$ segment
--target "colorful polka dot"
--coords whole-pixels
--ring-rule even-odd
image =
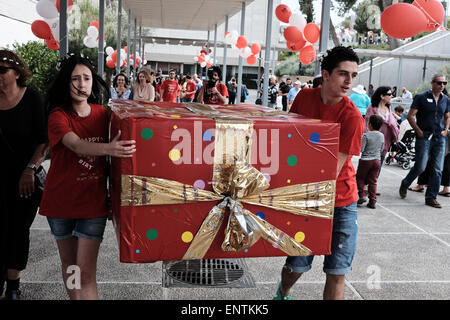
[[[146,234],[147,239],[151,240],[155,240],[158,236],[158,232],[154,229],[149,229]]]
[[[260,219],[265,220],[266,216],[265,213],[260,211],[261,212],[257,212],[256,215],[256,217],[257,215]]]
[[[298,162],[297,156],[293,155],[290,155],[287,159],[287,164],[290,166],[295,166]]]
[[[291,183],[291,179],[287,179],[287,183],[291,184],[289,183]]]
[[[322,168],[320,172],[323,174],[325,172],[324,168],[323,170]]]
[[[181,237],[183,242],[188,243],[192,241],[193,239],[193,234],[191,232],[187,231],[183,233]]]
[[[174,125],[173,128],[174,129],[176,130],[178,127],[177,125]]]
[[[214,134],[212,130],[208,129],[203,132],[202,137],[203,141],[208,142],[212,141],[214,138]]]
[[[200,189],[204,189],[206,185],[204,181],[199,179],[200,180],[196,180],[193,185],[194,187],[195,188]]]
[[[155,167],[156,165],[156,163],[154,161],[152,164],[152,167]]]
[[[175,115],[170,115],[170,117],[175,118],[181,118],[181,116],[179,115],[177,115],[173,114]]]
[[[320,134],[316,132],[314,134],[313,132],[310,136],[310,141],[315,144],[319,142],[320,140]]]
[[[263,174],[264,176],[268,181],[269,183],[271,180],[271,176],[268,174]]]
[[[141,136],[144,140],[148,140],[152,138],[154,133],[153,134],[153,130],[148,128],[144,128],[141,132]]]
[[[139,254],[140,252],[140,250],[136,250],[136,253]]]
[[[293,135],[289,133],[288,136],[288,138],[291,138],[292,136]]]
[[[174,213],[177,213],[178,211],[178,209],[174,209]]]
[[[245,249],[244,252],[247,253],[248,251],[248,249]]]
[[[286,223],[288,226],[292,224],[291,223],[290,221],[286,221],[288,222]]]
[[[181,158],[181,154],[180,150],[176,149],[172,149],[169,153],[169,157],[172,161],[176,161],[180,159]]]
[[[302,232],[297,232],[295,235],[295,240],[300,243],[305,239],[305,234]]]

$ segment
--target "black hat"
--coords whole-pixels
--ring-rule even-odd
[[[209,68],[207,73],[208,77],[208,78],[212,78],[212,74],[215,72],[217,72],[219,79],[222,78],[222,72],[220,68],[221,67],[216,66],[212,66],[214,67]]]

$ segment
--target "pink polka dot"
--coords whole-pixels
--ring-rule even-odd
[[[324,168],[323,170],[322,168],[320,172],[323,174],[325,172]]]
[[[195,181],[193,187],[194,185],[194,188],[200,189],[204,189],[205,187],[205,183],[204,181],[199,179],[200,180],[197,180]]]
[[[155,167],[156,165],[156,163],[154,161],[152,164],[152,167]]]
[[[268,174],[264,174],[265,178],[270,182],[271,180],[271,176]]]

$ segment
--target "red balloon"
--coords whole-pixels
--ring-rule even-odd
[[[425,15],[427,19],[427,27],[422,31],[433,31],[439,28],[439,27],[443,22],[445,13],[443,5],[439,1],[433,0],[415,0],[412,4],[420,9]]]
[[[261,47],[260,44],[256,43],[253,43],[251,46],[251,50],[254,55],[256,55],[261,51]]]
[[[309,64],[314,61],[314,60],[316,56],[316,52],[313,46],[312,45],[308,45],[301,49],[299,56],[299,59],[301,63],[305,64]]]
[[[236,47],[240,49],[245,48],[248,44],[247,38],[244,36],[239,36],[239,37],[236,43]]]
[[[49,26],[46,21],[41,20],[37,20],[32,23],[31,28],[32,31],[35,36],[41,39],[49,40],[53,38],[50,27]]]
[[[106,66],[109,68],[115,68],[116,64],[117,63],[113,60],[110,60],[106,62]]]
[[[386,8],[382,14],[380,20],[383,31],[388,35],[394,38],[402,39],[411,37],[423,31],[427,25],[427,19],[421,10],[415,6],[407,3],[397,3]]]
[[[307,23],[304,29],[304,37],[308,42],[313,43],[317,42],[319,40],[320,36],[320,28],[314,23]]]
[[[114,50],[114,51],[111,55],[112,60],[115,61],[117,60],[117,50]]]
[[[90,24],[90,26],[95,26],[99,31],[99,22],[95,20],[93,20]]]
[[[286,5],[281,4],[277,6],[275,12],[276,17],[281,21],[287,23],[289,23],[289,19],[292,14],[292,12],[288,6]]]
[[[307,41],[302,38],[303,39],[297,42],[291,42],[287,41],[287,48],[291,51],[295,51],[293,52],[299,51],[305,46],[306,42]]]
[[[285,29],[283,34],[286,40],[290,42],[297,42],[301,41],[302,37],[302,33],[297,27],[293,26],[290,26]]]
[[[58,50],[59,48],[59,42],[58,42],[53,38],[51,39],[46,39],[45,42],[48,48],[52,50]]]
[[[127,53],[128,47],[126,45],[124,48],[125,53]]]
[[[252,55],[247,58],[247,63],[251,65],[255,64],[257,61],[257,59],[255,55]]]
[[[59,10],[60,4],[60,0],[56,0],[56,7],[59,13],[60,8]],[[73,4],[73,0],[69,0],[68,3],[68,7],[70,8]]]

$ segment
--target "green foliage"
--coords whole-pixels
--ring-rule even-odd
[[[33,74],[33,76],[27,85],[38,92],[43,96],[45,96],[48,88],[55,77],[57,71],[56,69],[59,57],[59,52],[48,49],[46,45],[40,41],[30,41],[20,45],[17,43],[13,44],[13,51],[24,60],[25,63]]]
[[[292,55],[287,58],[278,65],[276,66],[275,71],[275,76],[291,75],[295,75],[299,74],[299,66],[300,62],[299,60],[298,53],[292,53]],[[314,76],[315,70],[315,62],[308,65],[302,65],[302,75],[307,76]]]
[[[413,95],[414,96],[427,90],[430,89],[430,83],[431,79],[426,79],[425,81],[414,90],[411,90],[411,91]],[[447,80],[450,79],[450,64],[447,64],[442,67],[438,69],[435,73],[436,74],[443,74],[446,78]]]

